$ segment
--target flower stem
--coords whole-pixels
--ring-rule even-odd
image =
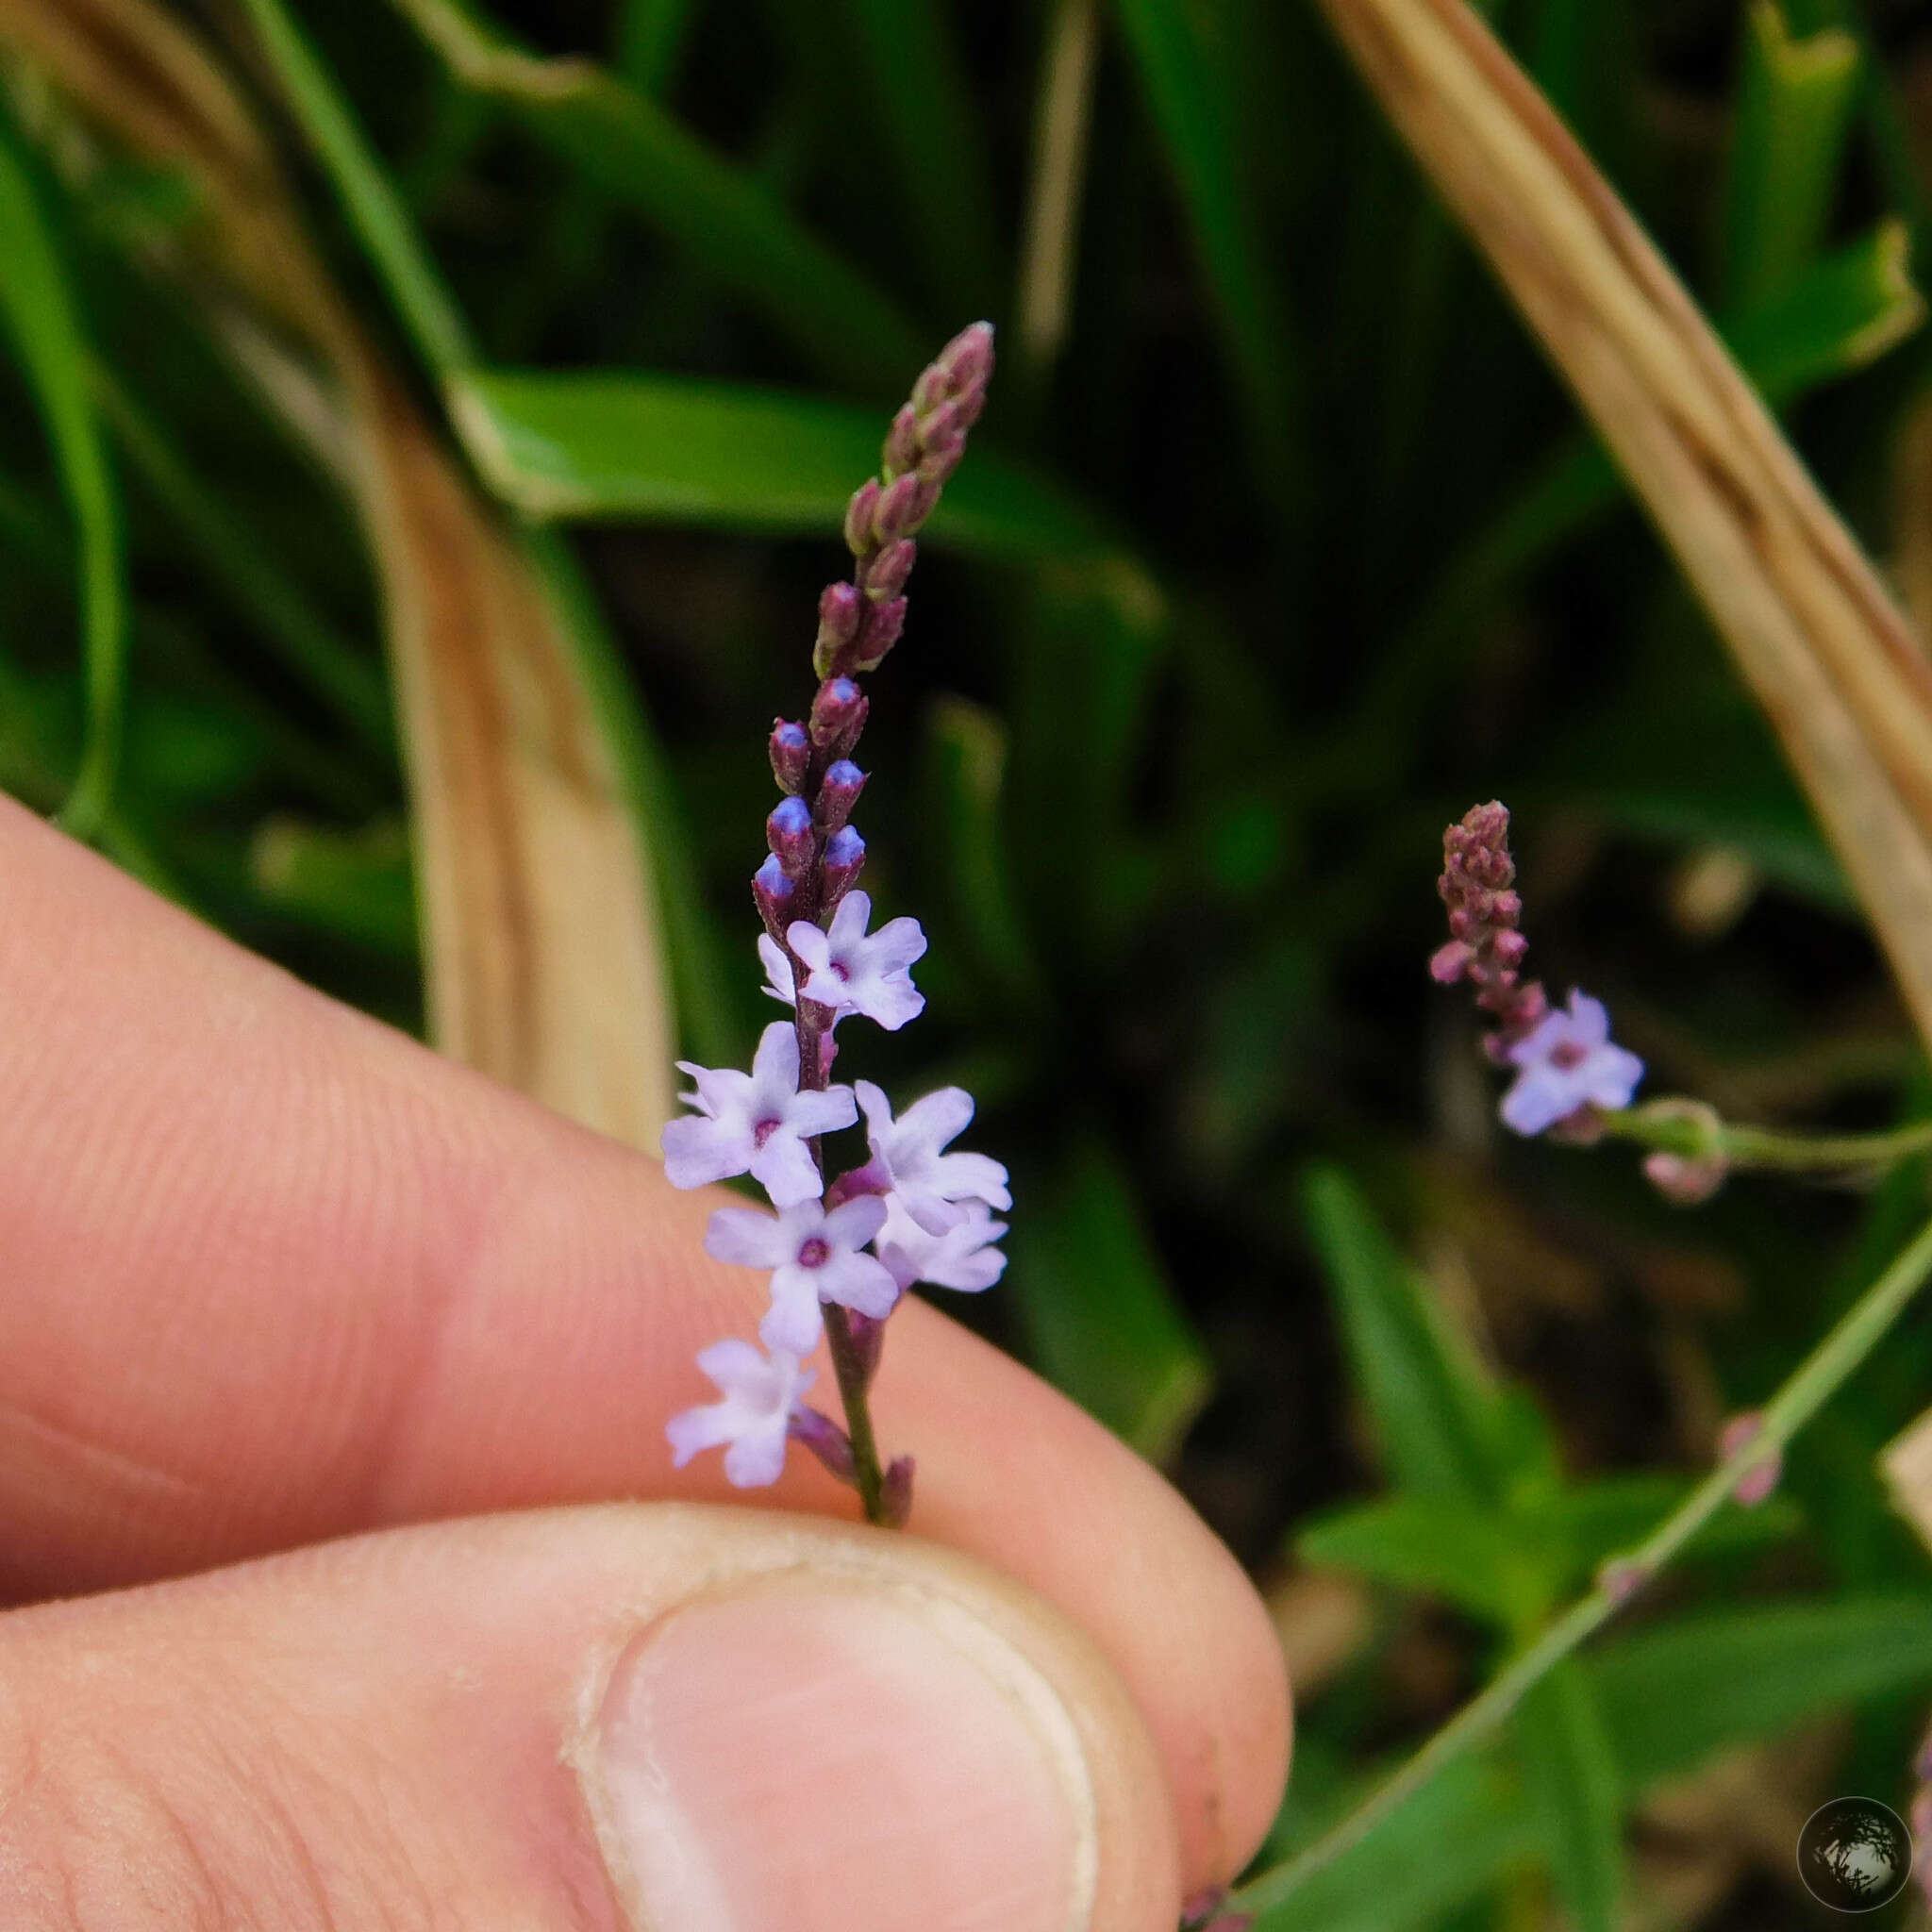
[[[1748,1441],[1716,1466],[1641,1546],[1603,1566],[1598,1587],[1569,1608],[1361,1805],[1307,1850],[1238,1889],[1223,1904],[1226,1911],[1256,1914],[1274,1909],[1358,1843],[1447,1764],[1497,1731],[1531,1688],[1600,1628],[1647,1582],[1661,1571],[1756,1468],[1775,1457],[1862,1363],[1932,1272],[1932,1223],[1928,1223],[1819,1343],[1762,1409],[1760,1426]]]
[[[854,1457],[854,1479],[868,1521],[878,1526],[893,1526],[884,1501],[884,1478],[869,1407],[865,1373],[844,1307],[829,1303],[824,1308],[824,1328],[843,1407]]]
[[[1735,1169],[1756,1168],[1790,1172],[1823,1172],[1883,1168],[1932,1148],[1932,1120],[1922,1120],[1878,1133],[1810,1136],[1692,1118],[1663,1102],[1650,1107],[1606,1112],[1599,1117],[1604,1134],[1688,1158],[1717,1157]]]

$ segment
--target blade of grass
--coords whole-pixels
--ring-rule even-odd
[[[1617,456],[1772,722],[1867,910],[1923,1036],[1932,1035],[1932,666],[1883,584],[1661,258],[1509,58],[1460,0],[1322,0],[1325,13]]]
[[[504,100],[534,136],[561,155],[614,200],[640,215],[756,307],[767,323],[819,369],[867,395],[900,396],[908,373],[922,365],[928,345],[891,296],[799,223],[759,185],[719,158],[646,96],[587,61],[534,58],[457,0],[393,0],[463,84]]]
[[[1279,507],[1292,508],[1307,492],[1297,352],[1286,311],[1272,276],[1273,251],[1260,233],[1255,194],[1243,175],[1235,107],[1223,75],[1234,52],[1216,38],[1223,24],[1214,7],[1177,0],[1116,0],[1118,15],[1185,205],[1224,338],[1246,407],[1246,428],[1258,475]]]
[[[1035,113],[1033,156],[1015,307],[1020,355],[1036,374],[1056,360],[1070,326],[1081,201],[1085,181],[1089,128],[1098,49],[1098,0],[1058,0],[1048,29]]]
[[[989,161],[977,114],[941,0],[842,0],[872,92],[872,120],[886,149],[875,163],[879,176],[893,183],[905,208],[908,252],[918,260],[930,298],[941,311],[962,318],[986,311],[1002,278]]]
[[[260,640],[366,746],[393,755],[394,736],[387,684],[379,666],[359,652],[315,610],[175,450],[160,428],[110,372],[97,362],[92,371],[93,393],[137,473],[179,530],[198,561],[253,624]]]
[[[83,32],[75,0],[18,0],[0,14],[0,40],[42,63],[62,92],[149,160],[188,173],[207,215],[175,271],[238,362],[354,494],[382,580],[411,788],[433,1037],[442,1049],[614,1136],[649,1146],[672,1107],[673,1030],[646,859],[650,829],[633,815],[603,713],[616,698],[591,694],[575,639],[529,557],[485,508],[357,325],[308,241],[271,152],[221,71],[186,29],[148,0],[88,0]],[[387,225],[374,252],[377,269],[432,283],[435,275],[381,186],[344,196],[353,219]],[[336,102],[321,154],[331,166],[379,176],[346,111]],[[440,289],[428,303],[397,301],[406,320],[427,325],[426,359],[456,351],[435,322]],[[297,113],[327,80],[311,62]]]
[[[1555,1666],[1521,1703],[1514,1719],[1516,1740],[1531,1807],[1541,1819],[1548,1858],[1557,1890],[1581,1932],[1615,1932],[1623,1877],[1622,1808],[1618,1769],[1592,1680],[1574,1657]]]
[[[121,745],[126,675],[125,562],[119,500],[88,382],[89,351],[77,308],[29,163],[8,121],[0,115],[0,308],[27,382],[41,411],[79,540],[79,600],[82,615],[87,721],[79,774],[59,817],[77,837],[97,839],[110,817]]]
[[[1760,308],[1783,293],[1821,243],[1837,188],[1857,96],[1860,51],[1849,34],[1833,29],[1796,40],[1775,0],[1754,0],[1744,17],[1742,59],[1723,219],[1720,284],[1723,307],[1735,313]]]
[[[876,462],[880,424],[874,410],[776,391],[631,371],[561,372],[495,370],[471,372],[451,386],[452,405],[466,443],[494,491],[527,515],[542,519],[638,519],[769,532],[834,532],[841,528],[852,477]],[[930,526],[935,540],[1005,557],[1092,558],[1112,552],[1111,537],[1099,518],[1046,482],[975,447],[974,460],[951,482]]]

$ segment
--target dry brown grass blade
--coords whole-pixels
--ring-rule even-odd
[[[187,170],[203,198],[195,280],[222,333],[270,398],[345,465],[380,573],[411,791],[432,1038],[441,1049],[608,1134],[651,1148],[673,1106],[669,1008],[648,874],[636,824],[563,620],[515,539],[475,494],[367,341],[310,245],[270,147],[215,60],[175,20],[145,0],[0,0],[0,42],[33,63],[93,123],[149,159]],[[321,420],[314,374],[333,421]]]
[[[1923,1039],[1932,1042],[1932,667],[1878,575],[1821,493],[1681,284],[1539,92],[1461,0],[1321,0],[1337,31],[1441,192],[1462,220],[1593,422],[1708,611],[1778,735],[1882,941]]]

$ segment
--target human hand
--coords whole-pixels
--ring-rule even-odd
[[[692,1351],[755,1320],[763,1284],[702,1257],[707,1201],[670,1191],[655,1165],[432,1056],[213,936],[9,803],[0,811],[0,1915],[7,1927],[551,1928],[708,1932],[1172,1930],[1181,1897],[1233,1874],[1273,1815],[1290,1725],[1278,1647],[1239,1568],[1155,1474],[1061,1397],[924,1305],[901,1313],[874,1399],[892,1441],[919,1457],[918,1536],[892,1536],[805,1512],[848,1512],[851,1494],[799,1457],[764,1511],[612,1497],[724,1494],[717,1468],[672,1476],[663,1419],[692,1398]]]

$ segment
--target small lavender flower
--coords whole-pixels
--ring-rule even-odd
[[[951,1086],[922,1097],[895,1121],[888,1095],[872,1082],[858,1081],[854,1086],[866,1121],[872,1158],[866,1172],[929,1235],[940,1235],[969,1217],[968,1201],[1005,1210],[1012,1207],[1006,1167],[987,1156],[965,1152],[947,1154],[941,1151],[971,1124],[975,1107],[970,1093]]]
[[[1567,1010],[1552,1009],[1507,1049],[1508,1062],[1520,1071],[1501,1105],[1501,1118],[1517,1133],[1531,1137],[1591,1108],[1617,1110],[1627,1106],[1645,1069],[1641,1059],[1610,1041],[1607,1011],[1600,1001],[1573,989]]]
[[[761,1487],[775,1482],[782,1471],[792,1415],[816,1378],[816,1371],[802,1369],[796,1354],[775,1349],[769,1359],[753,1342],[728,1338],[699,1352],[696,1363],[719,1390],[722,1401],[690,1408],[672,1418],[666,1428],[675,1466],[681,1468],[704,1450],[725,1445],[724,1471],[728,1482],[739,1488]]]
[[[664,1172],[674,1187],[691,1189],[749,1172],[781,1210],[820,1195],[824,1183],[807,1141],[852,1124],[857,1117],[852,1089],[842,1086],[799,1091],[800,1054],[795,1029],[789,1022],[774,1022],[764,1030],[750,1074],[678,1062],[679,1069],[692,1078],[696,1091],[679,1096],[699,1113],[670,1122],[663,1130]]]
[[[992,1244],[1007,1231],[1006,1224],[993,1220],[984,1208],[975,1205],[967,1210],[965,1218],[940,1233],[932,1233],[916,1222],[898,1195],[886,1196],[887,1215],[875,1241],[875,1250],[902,1291],[916,1282],[964,1291],[981,1291],[992,1286],[1002,1275],[1008,1257]]]
[[[909,967],[925,953],[927,942],[917,919],[905,916],[892,920],[872,935],[867,932],[873,906],[869,894],[854,890],[841,901],[827,931],[802,921],[786,927],[786,943],[808,974],[803,985],[796,984],[791,958],[767,937],[759,941],[759,954],[768,973],[767,993],[790,1006],[802,1001],[824,1008],[836,1018],[857,1012],[893,1032],[920,1014],[925,1002],[909,978]]]
[[[889,1269],[875,1257],[860,1252],[878,1234],[887,1218],[886,1202],[874,1195],[862,1195],[827,1211],[816,1198],[801,1202],[775,1217],[757,1209],[721,1208],[712,1213],[703,1246],[718,1261],[772,1270],[770,1307],[758,1331],[767,1347],[806,1357],[816,1346],[822,1332],[821,1302],[836,1303],[879,1320],[890,1313],[899,1297],[900,1288]]]

